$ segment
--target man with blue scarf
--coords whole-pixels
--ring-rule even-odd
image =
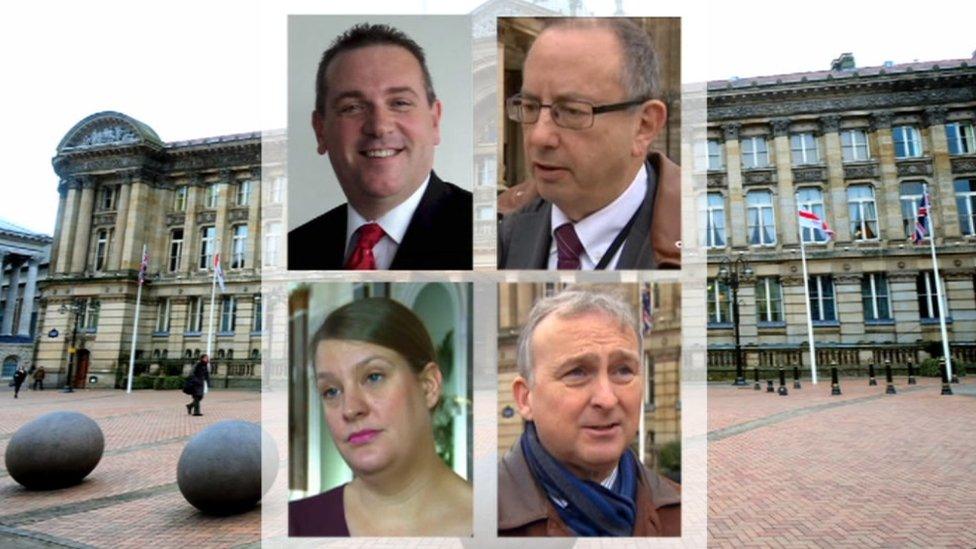
[[[517,347],[518,376],[513,382],[513,392],[519,413],[526,422],[523,435],[499,463],[498,496],[499,536],[681,536],[680,487],[644,467],[630,447],[637,435],[645,381],[636,321],[630,307],[615,297],[590,291],[570,290],[536,302],[520,335]]]

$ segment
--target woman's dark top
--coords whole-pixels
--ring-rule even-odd
[[[304,536],[329,537],[349,537],[350,535],[345,519],[343,497],[345,484],[321,494],[295,501],[289,503],[289,536],[300,537]]]

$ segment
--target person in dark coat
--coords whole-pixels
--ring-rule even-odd
[[[194,368],[190,378],[193,402],[186,404],[187,413],[196,416],[202,416],[200,409],[200,401],[204,398],[205,390],[205,384],[210,385],[210,377],[208,365],[209,359],[209,355],[203,354]]]
[[[15,398],[18,398],[18,394],[21,387],[28,374],[22,365],[15,372],[13,376],[13,381],[15,389]]]
[[[46,376],[46,372],[43,366],[39,366],[35,371],[33,375],[34,382],[33,387],[34,390],[44,390],[43,381]]]

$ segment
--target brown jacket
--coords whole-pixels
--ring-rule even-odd
[[[498,490],[498,536],[527,536],[576,537],[575,533],[564,523],[552,503],[532,475],[518,443],[516,443],[499,463]],[[680,486],[641,466],[637,494],[637,515],[633,537],[668,537],[681,535],[681,519]]]
[[[678,243],[681,239],[681,168],[661,153],[651,152],[647,158],[647,163],[654,169],[657,179],[656,189],[654,195],[649,230],[645,224],[643,230],[650,232],[650,246],[653,252],[653,268],[658,269],[680,268],[681,260],[681,249]],[[501,193],[496,200],[499,214],[506,216],[521,211],[525,213],[538,208],[538,204],[546,204],[541,199],[533,180],[527,179]],[[506,266],[500,257],[499,268],[540,268],[539,264],[529,267],[522,265]],[[500,248],[504,247],[504,230],[500,228]],[[548,229],[548,210],[541,218]],[[517,230],[519,239],[527,236]],[[545,253],[548,253],[548,240],[546,240]]]

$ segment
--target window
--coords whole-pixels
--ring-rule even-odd
[[[263,318],[264,314],[263,307],[263,302],[260,294],[255,294],[253,297],[253,309],[252,313],[253,317],[252,326],[252,332],[261,332],[263,328]]]
[[[922,149],[919,131],[915,126],[903,125],[901,126],[896,126],[892,129],[896,158],[910,158],[922,156]]]
[[[155,332],[169,332],[170,328],[171,308],[171,298],[162,298],[158,304],[156,325]]]
[[[176,188],[174,195],[174,203],[173,207],[174,211],[178,212],[182,212],[186,210],[188,187],[184,186]]]
[[[709,279],[707,284],[708,300],[708,324],[731,324],[733,321],[733,313],[730,288],[724,283],[717,279]]]
[[[201,228],[201,242],[199,263],[198,265],[199,269],[209,269],[213,263],[215,248],[216,229],[212,226]]]
[[[836,314],[834,288],[831,276],[828,275],[810,276],[808,282],[808,289],[810,304],[811,317],[813,321],[837,321]]]
[[[236,198],[235,202],[237,206],[248,206],[251,186],[251,180],[243,180],[238,183],[236,187]]]
[[[225,296],[221,298],[220,317],[220,332],[234,332],[236,325],[237,302],[234,296]]]
[[[932,271],[926,271],[919,274],[916,281],[918,298],[919,312],[921,319],[939,319],[938,290],[935,279]],[[945,292],[944,281],[940,281],[943,297],[942,304],[948,318],[950,315],[944,298]]]
[[[775,224],[773,215],[772,194],[769,190],[756,190],[748,192],[746,196],[748,223],[749,244],[765,246],[775,244],[776,240]]]
[[[796,197],[798,209],[806,210],[812,212],[822,219],[826,219],[825,215],[822,189],[815,187],[802,187],[797,190]],[[801,236],[804,243],[821,243],[827,241],[827,236],[823,231],[808,227],[801,227]]]
[[[881,273],[868,273],[863,276],[862,281],[862,300],[864,312],[864,317],[866,321],[876,321],[891,320],[890,298],[887,280],[885,274]]]
[[[112,210],[114,205],[115,190],[114,187],[106,187],[101,187],[99,198],[99,210]]]
[[[815,164],[819,162],[819,156],[816,138],[813,133],[808,132],[791,135],[791,141],[792,163],[796,165]]]
[[[873,186],[863,184],[850,186],[847,190],[851,233],[853,240],[873,240],[878,238],[877,219]]]
[[[950,155],[969,154],[976,152],[976,137],[974,137],[974,129],[972,124],[968,122],[952,122],[945,125]]]
[[[722,143],[716,139],[709,139],[707,142],[708,163],[707,164],[708,170],[724,170],[724,159]]]
[[[845,130],[841,133],[842,151],[843,162],[850,162],[865,161],[870,159],[870,153],[867,134],[864,130],[858,129]]]
[[[967,235],[976,235],[976,178],[971,178],[967,179],[955,179],[954,184],[959,220],[962,234]]]
[[[109,229],[99,229],[96,234],[95,263],[95,271],[101,271],[105,269],[107,261],[110,240]]]
[[[763,323],[783,322],[784,317],[782,306],[782,291],[780,283],[778,279],[773,277],[762,277],[757,280],[756,293],[757,321]]]
[[[179,270],[181,266],[181,259],[183,248],[183,229],[173,229],[171,233],[169,252],[168,267],[169,272],[175,272]]]
[[[265,226],[263,256],[263,266],[273,266],[279,264],[279,256],[281,233],[281,222],[270,222]]]
[[[218,193],[218,184],[214,183],[206,187],[205,204],[205,208],[210,209],[214,209],[217,207]]]
[[[270,203],[275,204],[279,204],[283,202],[285,189],[285,176],[277,176],[272,181],[270,192]]]
[[[710,248],[720,248],[726,246],[724,203],[724,196],[720,193],[708,193],[707,195],[702,218],[705,224],[703,239],[703,246]]]
[[[79,315],[80,329],[88,331],[97,331],[99,317],[100,303],[96,298],[88,298],[82,301]]]
[[[203,299],[200,297],[190,297],[188,303],[187,324],[186,331],[198,333],[202,331],[204,311]]]
[[[919,181],[907,181],[900,184],[900,195],[901,213],[903,228],[903,234],[906,238],[911,237],[914,232],[919,207],[921,204],[923,193],[923,182]]]
[[[763,135],[750,137],[742,138],[741,142],[742,146],[742,164],[744,168],[757,168],[769,166],[766,139]]]
[[[246,249],[247,245],[248,229],[247,225],[243,224],[233,226],[232,243],[231,268],[236,269],[245,268],[245,263]]]

